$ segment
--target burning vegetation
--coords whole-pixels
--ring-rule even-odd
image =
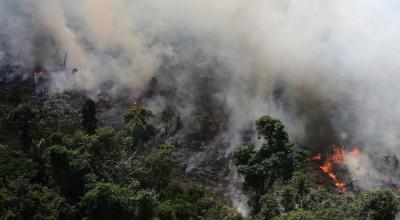
[[[346,167],[344,163],[346,159],[351,158],[355,159],[357,163],[361,156],[361,151],[358,146],[354,146],[351,151],[347,151],[344,146],[338,145],[340,146],[333,145],[333,152],[325,158],[320,154],[313,155],[313,160],[321,162],[320,168],[323,172],[328,175],[340,192],[345,193],[346,191],[346,187],[350,185],[352,181],[346,182],[343,177],[347,175]]]

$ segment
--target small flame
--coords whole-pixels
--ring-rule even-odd
[[[33,69],[32,74],[34,77],[38,76],[42,73],[42,69],[39,67],[37,67]]]
[[[321,160],[321,154],[319,153],[313,157],[313,160]]]
[[[361,151],[359,147],[357,146],[355,146],[352,150],[351,155],[357,158],[360,158],[361,156]]]
[[[209,126],[209,130],[214,132],[218,131],[223,130],[223,123],[214,123]]]
[[[334,184],[339,188],[343,188],[347,185],[346,184],[345,182],[338,182]]]
[[[332,166],[332,163],[329,161],[325,161],[323,165],[320,167],[323,171],[323,172],[327,173],[331,170]]]
[[[337,179],[336,175],[332,172],[328,172],[329,177],[335,181],[337,181]]]

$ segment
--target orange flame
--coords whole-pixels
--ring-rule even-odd
[[[313,157],[313,160],[321,160],[321,154],[320,153],[316,155]]]
[[[355,146],[352,150],[351,155],[357,158],[360,158],[361,156],[361,151],[359,147],[357,146]]]
[[[332,172],[328,172],[329,177],[333,180],[336,181],[337,181],[337,179],[336,175]]]
[[[349,152],[344,149],[343,146],[334,146],[334,151],[324,162],[320,167],[321,170],[328,175],[330,179],[334,181],[335,185],[342,193],[346,192],[345,186],[346,188],[347,183],[338,180],[337,175],[334,171],[333,167],[338,167],[342,165],[343,161],[346,156],[352,156],[358,159],[359,158],[361,157],[361,151],[359,147],[357,146],[353,147],[353,149]],[[318,154],[313,157],[314,160],[321,160],[321,154]]]
[[[327,173],[331,170],[332,166],[331,162],[329,161],[325,161],[323,165],[320,167],[323,171],[323,172]]]

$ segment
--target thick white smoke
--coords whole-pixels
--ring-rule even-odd
[[[0,64],[12,63],[29,69],[38,66],[51,70],[57,68],[62,62],[65,51],[69,52],[68,67],[78,67],[77,82],[78,87],[95,93],[103,83],[112,82],[115,87],[122,86],[131,88],[134,95],[143,90],[151,77],[167,75],[174,78],[161,83],[175,84],[178,96],[187,101],[185,105],[177,105],[177,110],[188,119],[194,110],[189,82],[196,73],[193,69],[203,65],[213,68],[216,75],[215,82],[220,88],[217,93],[211,95],[222,103],[230,118],[225,125],[226,131],[221,137],[233,147],[241,142],[239,133],[261,115],[268,114],[281,119],[285,124],[291,136],[299,142],[319,151],[329,148],[331,144],[361,145],[365,158],[356,166],[350,166],[350,170],[362,189],[381,186],[381,160],[384,155],[400,156],[400,119],[399,80],[400,58],[399,29],[400,3],[393,0],[256,0],[252,1],[238,0],[144,0],[140,1],[122,0],[0,0]],[[61,89],[70,89],[65,77],[55,77],[55,85]],[[184,66],[173,73],[165,73],[163,68],[167,64]],[[149,103],[155,108],[162,107],[167,100],[161,97]]]

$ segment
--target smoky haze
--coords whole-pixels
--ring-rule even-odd
[[[190,116],[205,103],[193,101],[196,92],[204,92],[212,99],[210,103],[222,108],[227,117],[224,121],[224,131],[219,137],[230,144],[221,151],[227,154],[242,141],[240,133],[262,115],[268,114],[283,121],[291,137],[314,152],[330,152],[332,144],[360,145],[364,153],[361,164],[348,163],[352,175],[357,178],[357,184],[363,189],[382,186],[380,161],[383,155],[400,155],[400,106],[399,93],[400,68],[399,19],[400,2],[392,0],[291,0],[216,0],[144,0],[140,1],[122,0],[1,0],[0,5],[0,65],[19,65],[27,73],[37,67],[45,68],[50,71],[59,67],[67,50],[69,68],[78,68],[77,87],[95,95],[103,83],[113,82],[109,92],[116,97],[120,88],[130,87],[133,98],[139,96],[146,88],[152,76],[158,78],[160,86],[174,88],[173,98],[161,95],[145,102],[156,112],[172,102],[186,123],[191,123]],[[71,89],[70,79],[65,77],[54,77],[52,83],[60,90]],[[211,79],[202,89],[194,89],[199,76],[206,72]],[[398,170],[394,169],[392,174],[398,174]]]

